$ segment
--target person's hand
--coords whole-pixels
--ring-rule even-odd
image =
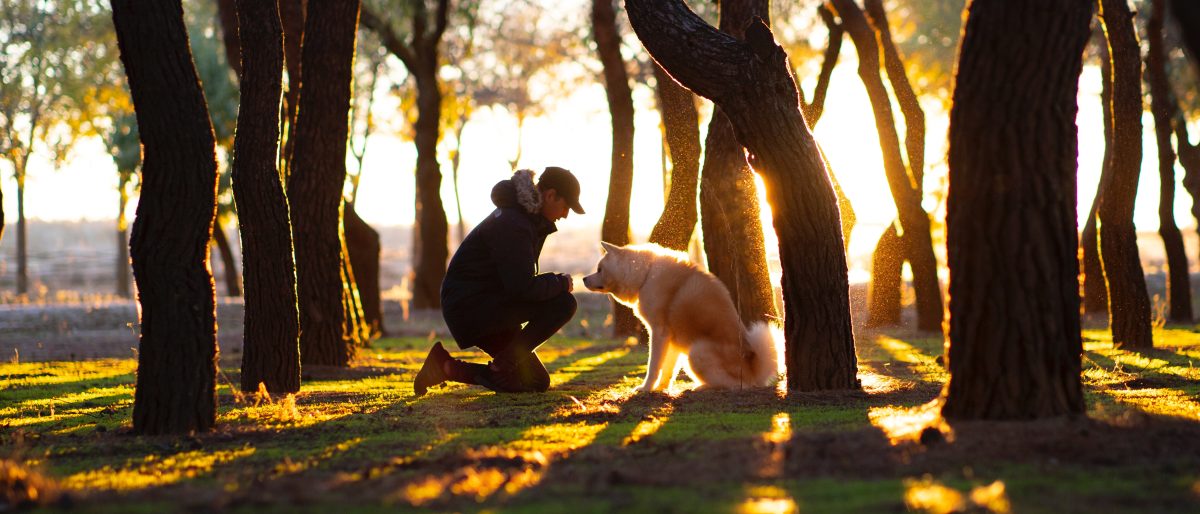
[[[566,285],[566,290],[569,294],[573,292],[573,278],[569,274],[561,273],[558,275],[565,281]]]

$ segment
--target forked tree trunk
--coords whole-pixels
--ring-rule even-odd
[[[883,153],[884,170],[898,213],[899,222],[903,231],[901,242],[905,259],[909,261],[913,272],[913,285],[917,295],[918,328],[926,331],[941,330],[943,311],[940,287],[937,275],[937,262],[933,250],[930,219],[921,205],[921,172],[915,172],[917,164],[923,167],[924,140],[924,117],[903,73],[902,65],[894,48],[884,43],[885,54],[893,54],[888,72],[892,77],[893,88],[904,107],[905,118],[908,123],[908,151],[911,165],[906,165],[901,154],[899,138],[893,116],[891,102],[880,75],[879,46],[876,37],[877,30],[884,41],[891,42],[886,19],[876,20],[876,31],[872,29],[862,11],[853,0],[832,0],[832,4],[855,45],[859,59],[858,71],[872,103],[880,145]]]
[[[819,4],[817,9],[828,30],[828,42],[823,55],[823,59],[817,82],[811,102],[805,100],[803,91],[800,91],[802,111],[810,129],[814,129],[823,113],[829,83],[840,53],[844,33],[844,29],[841,24],[837,23],[831,11],[823,4]]]
[[[1181,233],[1174,219],[1175,167],[1176,155],[1171,143],[1172,129],[1172,106],[1175,102],[1172,94],[1166,72],[1166,51],[1164,47],[1163,30],[1166,0],[1153,0],[1147,27],[1149,46],[1146,65],[1151,93],[1151,110],[1154,118],[1160,181],[1159,217],[1160,221],[1159,232],[1164,244],[1168,270],[1167,295],[1169,309],[1168,320],[1177,323],[1190,323],[1192,319],[1192,302],[1187,258]]]
[[[1112,105],[1112,70],[1106,39],[1102,30],[1095,30],[1095,39],[1100,54],[1102,82],[1101,97],[1104,138],[1105,143],[1102,161],[1101,177],[1084,227],[1081,233],[1081,245],[1083,273],[1083,310],[1088,313],[1108,313],[1108,291],[1101,262],[1097,223],[1097,211],[1102,195],[1102,185],[1110,180],[1113,130]]]
[[[796,87],[783,49],[778,46],[763,19],[756,17],[746,29],[744,42],[712,28],[679,1],[626,0],[626,7],[633,27],[651,55],[684,86],[720,105],[732,124],[738,140],[753,156],[749,164],[762,175],[772,207],[774,226],[779,239],[785,312],[786,358],[788,389],[800,391],[859,388],[849,305],[847,270],[836,196],[818,150],[800,111]]]
[[[383,322],[379,279],[381,244],[379,234],[356,214],[353,203],[346,203],[344,217],[346,242],[349,253],[350,262],[365,318],[363,322],[369,327],[369,337],[384,336],[385,330]]]
[[[686,251],[698,218],[697,195],[700,161],[699,117],[693,94],[678,84],[659,65],[653,64],[657,94],[671,162],[670,187],[663,212],[650,234],[649,241],[675,250]]]
[[[779,319],[768,267],[759,199],[753,173],[747,162],[743,146],[738,142],[728,118],[719,105],[714,105],[706,139],[700,189],[701,221],[704,247],[709,270],[720,279],[729,291],[743,323],[748,324]],[[720,2],[720,31],[739,39],[744,38],[744,29],[755,16],[768,16],[767,2],[756,0],[737,0]]]
[[[603,221],[601,240],[619,246],[630,243],[629,213],[633,174],[634,110],[626,65],[620,51],[621,38],[616,25],[615,0],[593,0],[591,16],[598,54],[603,67],[604,81],[612,127],[611,163],[609,188]],[[641,326],[631,309],[611,299],[613,315],[613,337],[624,337],[636,335],[641,331]]]
[[[341,220],[342,193],[346,172],[345,160],[351,87],[351,78],[359,4],[358,0],[330,0],[310,3],[304,34],[302,65],[306,77],[301,84],[300,104],[294,134],[294,153],[291,159],[287,193],[291,209],[298,285],[301,361],[303,365],[347,366],[355,348],[343,335],[347,318],[343,303]]]
[[[1133,219],[1133,212],[1140,170],[1142,146],[1142,132],[1141,61],[1131,13],[1125,0],[1099,0],[1101,19],[1104,25],[1113,67],[1113,106],[1114,136],[1109,180],[1101,186],[1101,200],[1098,207],[1098,225],[1101,260],[1108,288],[1110,323],[1114,345],[1121,348],[1152,348],[1149,298],[1139,256]]]
[[[240,297],[242,293],[241,280],[230,243],[225,233],[219,218],[214,220],[213,235],[213,241],[217,249],[222,262],[223,276],[228,297]]]
[[[949,130],[949,190],[947,202],[947,240],[950,274],[948,360],[950,378],[944,390],[943,416],[955,419],[1024,419],[1083,413],[1076,218],[1077,92],[1091,11],[1090,0],[974,0],[968,7],[958,60]]]
[[[133,427],[135,434],[181,434],[211,430],[216,420],[215,386],[217,355],[214,282],[208,267],[208,245],[215,213],[217,173],[214,137],[199,80],[192,59],[179,0],[145,3],[132,0],[112,0],[112,12],[118,43],[136,113],[143,150],[142,189],[132,234],[131,253],[141,312]]]
[[[271,393],[299,392],[301,379],[296,273],[288,200],[277,167],[276,154],[279,148],[283,61],[283,36],[279,12],[276,3],[253,0],[237,0],[238,31],[243,35],[241,93],[233,152],[231,179],[239,216],[245,286],[245,298],[241,390],[249,392],[257,391],[260,383]]]

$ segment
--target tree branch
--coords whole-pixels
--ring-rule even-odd
[[[361,25],[376,33],[384,46],[389,52],[399,58],[410,72],[416,68],[416,57],[412,48],[399,38],[386,20],[380,19],[367,4],[362,3],[360,14],[360,21]]]
[[[805,117],[810,127],[815,127],[823,113],[823,109],[832,72],[837,63],[844,34],[844,28],[835,19],[832,13],[824,4],[818,6],[818,13],[829,29],[828,44],[823,56],[823,60],[812,102],[804,104],[804,111]]]
[[[449,9],[449,0],[438,0],[438,4],[436,13],[435,28],[433,32],[429,34],[428,41],[434,45],[438,44],[444,33],[448,25]]]
[[[715,101],[736,93],[731,87],[738,83],[740,73],[738,67],[729,63],[741,63],[756,58],[747,44],[717,30],[693,12],[680,0],[626,0],[625,7],[635,32],[653,58],[680,84],[698,94]]]

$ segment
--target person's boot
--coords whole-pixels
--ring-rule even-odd
[[[416,396],[422,396],[427,392],[428,388],[445,382],[448,378],[444,369],[444,363],[452,360],[451,356],[445,349],[439,340],[433,346],[429,352],[421,368],[418,372],[414,380],[413,387]]]

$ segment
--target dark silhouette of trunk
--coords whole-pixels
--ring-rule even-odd
[[[899,325],[901,320],[901,285],[903,262],[903,245],[894,220],[881,235],[872,255],[872,278],[869,288],[869,305],[867,325],[874,327]]]
[[[633,173],[634,109],[626,65],[620,53],[620,35],[616,25],[616,14],[613,0],[593,0],[591,13],[594,36],[603,71],[604,81],[612,127],[611,169],[608,194],[602,226],[601,240],[619,246],[630,243],[629,215]],[[630,309],[612,299],[611,304],[613,312],[613,337],[633,336],[641,331],[640,323]]]
[[[288,80],[284,92],[284,113],[280,122],[280,130],[283,141],[283,150],[279,154],[279,168],[283,174],[286,188],[287,174],[289,169],[288,162],[292,154],[292,136],[295,124],[300,92],[302,43],[305,21],[305,8],[308,0],[277,0],[284,37],[284,57]]]
[[[1194,63],[1200,66],[1200,4],[1192,0],[1175,0],[1170,3],[1173,8],[1173,12],[1181,30],[1184,42],[1190,52],[1190,56]]]
[[[1149,298],[1138,252],[1133,214],[1141,163],[1142,135],[1141,59],[1133,24],[1133,16],[1124,0],[1099,0],[1101,17],[1106,33],[1113,70],[1113,147],[1108,180],[1101,185],[1101,199],[1097,211],[1100,252],[1109,294],[1109,316],[1114,345],[1121,348],[1152,348]]]
[[[116,281],[115,294],[121,298],[132,298],[131,281],[131,273],[129,249],[129,239],[127,218],[125,213],[129,198],[128,187],[133,171],[121,171],[118,185],[119,195],[119,209],[117,217],[117,253],[115,273]]]
[[[223,277],[228,296],[233,297],[238,297],[242,295],[241,285],[241,281],[229,240],[224,232],[224,228],[218,217],[214,222],[213,233],[213,241],[218,249],[218,253],[222,261]]]
[[[215,195],[217,180],[215,142],[199,80],[192,59],[179,0],[145,3],[128,0],[112,0],[112,11],[119,47],[136,113],[143,153],[141,193],[130,244],[134,276],[137,283],[141,318],[133,423],[135,434],[181,434],[211,430],[216,420],[215,389],[217,354],[214,281],[208,266],[208,248],[216,207]]]
[[[774,293],[770,279],[757,188],[742,145],[738,142],[728,118],[716,104],[707,131],[700,183],[701,224],[708,269],[720,279],[729,291],[743,323],[747,324],[778,319]],[[765,4],[740,1],[727,1],[720,4],[720,30],[737,38],[742,38],[744,28],[756,14],[766,14]]]
[[[22,162],[17,175],[17,213],[16,240],[17,262],[17,278],[16,283],[18,295],[24,295],[29,293],[28,262],[27,221],[25,215],[24,205],[25,179],[28,160],[28,155],[21,157]]]
[[[451,155],[452,184],[455,197],[455,204],[457,217],[458,221],[456,225],[457,230],[456,237],[457,244],[461,244],[466,234],[466,226],[461,207],[462,205],[459,186],[459,170],[461,154],[461,147],[462,135],[468,118],[461,115],[454,125],[455,143],[455,147]]]
[[[345,337],[348,318],[343,302],[346,284],[342,277],[342,192],[346,174],[345,160],[351,87],[351,78],[359,5],[358,0],[330,0],[310,3],[303,39],[302,64],[306,78],[301,83],[300,103],[293,136],[294,152],[291,158],[287,192],[289,200],[294,237],[299,303],[301,361],[303,365],[347,366],[354,353],[354,344]]]
[[[232,68],[240,83],[242,74],[242,64],[241,41],[238,20],[238,13],[235,0],[217,0],[217,12],[222,33],[222,38],[228,64]]]
[[[369,326],[369,337],[378,337],[386,334],[383,322],[379,282],[381,245],[379,234],[356,214],[353,203],[346,203],[344,219],[345,227],[345,236],[349,257],[361,303],[365,323]]]
[[[341,239],[341,261],[340,276],[344,286],[342,292],[342,302],[345,319],[343,326],[343,338],[356,347],[368,347],[372,336],[372,329],[367,320],[365,315],[361,296],[358,290],[356,276],[350,256],[350,248],[344,235],[345,227],[343,223],[343,237]],[[343,212],[351,204],[343,203]]]
[[[779,238],[785,313],[784,322],[788,389],[799,391],[859,388],[849,305],[847,270],[836,195],[818,150],[800,111],[796,87],[783,50],[777,45],[765,21],[766,1],[757,0],[742,11],[757,14],[745,30],[745,42],[715,30],[679,1],[626,0],[626,6],[632,26],[651,55],[684,86],[718,104],[729,119],[737,138],[751,155],[749,163],[762,176],[772,208],[774,227]]]
[[[5,220],[3,206],[3,191],[0,187],[0,242],[3,238],[5,224]]]
[[[1171,105],[1173,112],[1172,118],[1179,163],[1184,169],[1183,185],[1193,200],[1191,211],[1193,216],[1197,221],[1198,230],[1200,230],[1200,146],[1191,144],[1188,132],[1187,123],[1177,99]]]
[[[659,65],[653,64],[656,88],[665,134],[665,138],[671,161],[670,187],[663,212],[650,234],[649,241],[675,250],[686,251],[698,218],[697,195],[700,161],[699,117],[693,94],[678,84]]]
[[[251,0],[237,0],[238,31],[245,36],[242,51],[241,97],[232,158],[231,181],[239,216],[245,284],[245,299],[241,390],[249,392],[257,391],[260,383],[271,393],[299,392],[301,378],[296,273],[289,208],[276,160],[279,140],[280,100],[282,94],[283,34],[276,3]]]
[[[803,91],[800,89],[800,100],[805,119],[811,129],[815,128],[823,112],[825,100],[832,72],[836,66],[844,35],[844,27],[836,21],[832,13],[823,3],[817,6],[818,13],[828,29],[828,43],[823,55],[822,66],[820,70],[811,103],[805,100]]]
[[[908,82],[898,53],[893,46],[881,5],[875,15],[875,31],[853,0],[832,0],[832,4],[856,48],[859,59],[858,72],[870,98],[883,157],[885,174],[897,209],[904,257],[909,262],[913,272],[913,285],[917,295],[918,328],[926,331],[941,330],[943,311],[936,259],[933,250],[930,221],[921,204],[921,185],[924,148],[924,115]],[[880,75],[879,46],[875,32],[884,43],[884,53],[892,86],[902,107],[907,125],[907,149],[909,161],[907,167],[901,154],[899,138],[893,117],[891,102]],[[899,283],[891,280],[884,280],[880,283]]]
[[[950,378],[943,392],[942,416],[954,419],[1025,419],[1083,413],[1076,215],[1077,103],[1078,79],[1092,11],[1090,0],[973,0],[968,7],[959,53],[949,128],[949,189],[947,203],[947,240],[949,272],[949,335],[946,352]]]
[[[364,10],[362,20],[364,26],[378,34],[385,48],[402,62],[415,80],[417,88],[417,119],[414,125],[417,154],[416,177],[416,209],[413,242],[414,273],[412,297],[412,308],[440,308],[440,285],[444,277],[448,255],[448,222],[440,195],[441,174],[436,148],[440,130],[441,98],[437,74],[439,63],[439,46],[448,21],[449,0],[438,0],[434,28],[429,30],[424,0],[411,2],[414,8],[411,41],[405,42],[398,37],[386,20],[370,10]]]
[[[1176,155],[1171,143],[1172,129],[1171,122],[1174,100],[1166,72],[1166,51],[1164,47],[1163,30],[1166,0],[1153,0],[1147,27],[1147,36],[1149,43],[1146,66],[1151,95],[1151,109],[1154,119],[1158,154],[1160,184],[1159,215],[1160,223],[1159,232],[1164,244],[1168,270],[1167,295],[1169,309],[1168,318],[1173,323],[1192,323],[1192,306],[1188,264],[1181,233],[1174,219],[1175,169]]]
[[[1108,314],[1108,291],[1101,262],[1097,224],[1097,209],[1102,196],[1102,189],[1098,186],[1084,227],[1081,233],[1081,245],[1083,272],[1083,312]],[[1095,39],[1100,55],[1102,80],[1101,101],[1102,105],[1104,138],[1105,143],[1100,182],[1101,186],[1107,182],[1111,173],[1112,140],[1113,134],[1112,99],[1112,69],[1106,40],[1102,30],[1095,30]]]

